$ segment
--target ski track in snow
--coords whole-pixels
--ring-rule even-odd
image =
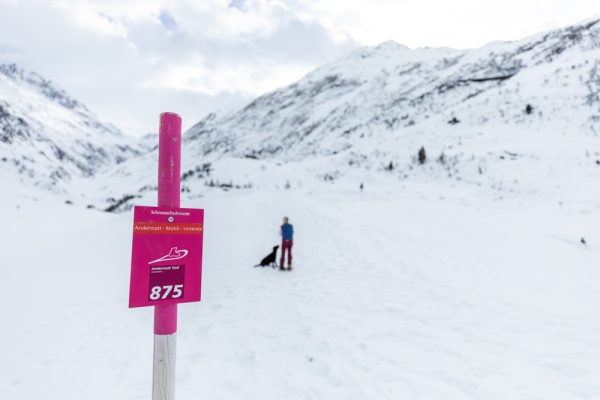
[[[598,215],[513,208],[499,203],[463,208],[440,200],[420,200],[397,191],[389,195],[314,190],[223,192],[216,190],[183,206],[206,208],[206,228],[202,302],[179,306],[177,398],[246,399],[375,399],[394,398],[459,399],[600,398],[600,347],[596,338],[600,332],[599,253],[596,244]],[[0,362],[0,389],[3,399],[141,399],[150,397],[152,352],[152,309],[127,309],[132,213],[113,215],[65,205],[20,200],[23,207],[1,216],[2,232],[5,286],[0,297],[5,355]],[[293,272],[253,267],[279,240],[277,233],[282,216],[288,215],[296,230]],[[582,246],[572,232],[588,231],[589,246]]]

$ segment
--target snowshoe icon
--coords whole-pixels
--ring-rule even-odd
[[[150,262],[147,264],[151,264],[163,261],[169,261],[176,260],[184,258],[188,254],[188,250],[178,250],[177,247],[173,247],[172,249],[171,247],[169,254],[166,255],[156,260]]]

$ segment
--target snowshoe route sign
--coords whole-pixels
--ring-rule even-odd
[[[204,209],[154,207],[136,206],[134,210],[134,219],[129,303],[129,308],[201,301],[201,279],[204,221]]]

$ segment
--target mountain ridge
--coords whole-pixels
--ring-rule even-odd
[[[33,87],[36,88],[50,100],[57,101],[63,106],[70,109],[81,109],[88,112],[89,111],[85,105],[70,97],[66,92],[51,81],[45,79],[38,74],[32,71],[25,71],[24,69],[20,68],[14,63],[10,64],[4,64],[0,65],[0,73],[16,82],[27,83]]]
[[[206,118],[187,132],[184,138],[190,143],[202,141],[199,151],[205,155],[215,152],[226,152],[240,157],[247,153],[268,158],[280,156],[286,160],[284,148],[296,146],[325,127],[345,135],[351,135],[356,131],[365,131],[365,125],[387,125],[391,128],[411,126],[431,116],[427,114],[446,114],[449,121],[452,117],[447,110],[468,102],[484,93],[501,87],[522,72],[557,61],[561,63],[564,54],[578,45],[581,52],[596,51],[600,48],[600,26],[598,18],[578,25],[535,35],[515,42],[494,42],[474,50],[457,50],[445,48],[428,48],[411,50],[390,40],[378,46],[358,49],[345,58],[313,71],[297,82],[259,97],[239,111],[220,118]],[[359,104],[333,104],[347,94],[363,95],[370,90],[367,106],[372,106],[369,115],[362,115],[350,124],[341,120],[355,115]],[[600,63],[596,57],[596,63],[587,71],[590,76],[586,83],[589,91],[584,97],[588,105],[596,104],[600,90],[598,72]],[[597,132],[600,114],[597,110],[586,118],[588,131]],[[269,133],[260,137],[261,146],[248,143],[247,137],[266,127]],[[396,86],[386,97],[377,95],[377,89],[384,89],[392,85]],[[315,114],[323,114],[322,108],[330,108],[331,114],[315,118]],[[380,74],[373,73],[377,63],[385,65]],[[401,82],[403,76],[419,83]],[[324,92],[331,98],[318,102]],[[345,65],[354,65],[355,71],[350,71]],[[294,115],[285,115],[287,109],[291,109]],[[476,123],[486,122],[481,117]],[[370,74],[367,79],[362,79],[365,74]],[[458,92],[460,96],[448,96]],[[332,97],[337,90],[337,99]],[[526,108],[526,100],[521,107]]]

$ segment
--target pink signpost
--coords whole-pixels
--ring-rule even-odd
[[[181,117],[173,113],[163,113],[160,117],[159,142],[158,207],[144,207],[136,206],[134,210],[134,222],[129,307],[155,306],[154,329],[153,400],[174,400],[175,386],[176,336],[177,326],[177,303],[201,301],[201,276],[204,211],[200,209],[179,208],[180,202]]]

